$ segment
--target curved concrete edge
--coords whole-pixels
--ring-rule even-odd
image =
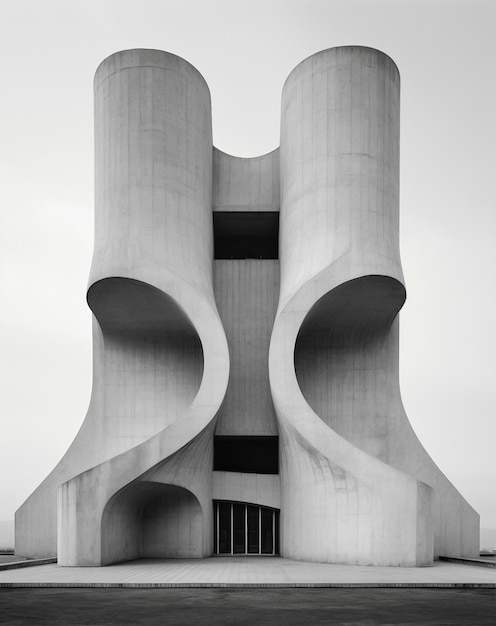
[[[280,486],[280,479],[279,475],[249,473],[239,473],[219,471],[213,471],[213,485],[212,496],[214,500],[220,500],[235,501],[280,509],[281,505]]]
[[[430,565],[436,553],[471,554],[477,547],[477,516],[441,473],[415,437],[401,403],[398,375],[398,313],[405,298],[399,248],[399,72],[389,57],[371,48],[347,46],[320,52],[301,62],[290,74],[283,88],[282,101],[280,163],[281,171],[280,257],[281,292],[269,353],[270,383],[282,440],[281,541],[284,556],[321,561]],[[369,307],[366,297],[347,304],[344,296],[345,314],[329,305],[346,282],[376,276],[400,287],[384,294],[385,306]],[[296,343],[301,332],[304,358],[300,372],[296,373]],[[299,385],[307,378],[306,396]]]
[[[260,156],[247,158],[230,155],[221,151],[214,147],[213,152],[213,212],[225,211],[234,212],[252,211],[269,212],[279,212],[280,203],[279,166],[279,148]]]
[[[329,428],[314,412],[304,398],[299,387],[294,366],[294,351],[297,336],[307,314],[325,293],[332,297],[333,291],[348,281],[367,277],[341,271],[340,263],[336,262],[299,290],[276,317],[269,354],[270,383],[282,441],[281,451],[282,463],[281,478],[282,490],[281,539],[283,556],[304,560],[354,564],[418,566],[432,565],[433,556],[432,513],[433,489],[361,450]]]
[[[293,73],[304,70],[305,66],[319,61],[319,59],[332,54],[338,62],[341,54],[343,57],[347,54],[355,52],[375,57],[379,56],[393,68],[399,82],[400,79],[400,74],[399,69],[394,60],[386,53],[379,49],[368,46],[348,44],[350,45],[337,46],[330,48],[326,48],[310,55],[298,63],[291,71],[287,77],[283,85],[283,91],[286,85],[286,84],[292,77]]]
[[[215,304],[212,286],[212,144],[210,94],[202,75],[185,60],[165,52],[139,49],[112,54],[98,68],[95,79],[95,214],[95,243],[89,282],[89,299],[107,289],[113,279],[137,281],[164,296],[154,318],[136,326],[133,314],[146,314],[145,307],[138,307],[126,323],[112,307],[96,311],[94,326],[94,381],[90,406],[81,430],[61,462],[18,512],[18,549],[23,553],[53,554],[58,540],[61,564],[75,564],[81,556],[81,544],[87,544],[88,563],[101,561],[101,528],[98,521],[105,507],[105,501],[160,463],[162,481],[179,481],[177,468],[171,460],[180,455],[193,474],[204,476],[213,444],[204,444],[204,454],[194,458],[191,443],[210,435],[227,386],[229,363],[227,343]],[[197,335],[203,354],[203,375],[191,398],[192,382],[184,389],[177,385],[180,401],[173,400],[169,387],[166,411],[163,387],[154,394],[175,356],[161,362],[160,374],[154,377],[154,349],[143,367],[136,364],[146,347],[131,335],[149,330],[149,323],[160,332],[167,331],[169,313],[178,309],[189,322],[183,330]],[[126,369],[136,376],[138,392],[124,388],[127,379],[118,374]],[[208,520],[213,515],[201,497],[207,519],[204,532],[205,551],[212,540]],[[191,488],[210,493],[211,476],[199,490],[199,481],[190,475]],[[116,323],[122,335],[112,342],[105,326]],[[192,373],[185,366],[180,384]],[[150,403],[142,402],[147,390],[152,392]],[[56,521],[56,489],[60,506]],[[87,486],[93,493],[82,493]],[[85,527],[90,531],[81,539]],[[169,348],[165,340],[163,353]],[[168,308],[167,299],[175,304]]]
[[[209,450],[204,440],[211,440],[216,417],[226,392],[229,373],[229,356],[226,338],[216,310],[210,301],[195,289],[177,278],[169,287],[168,296],[174,299],[186,314],[197,332],[203,348],[204,366],[202,381],[196,397],[183,415],[178,415],[173,423],[146,441],[82,473],[61,485],[58,490],[58,548],[59,564],[67,566],[82,565],[86,566],[106,564],[103,558],[106,549],[102,544],[102,518],[106,505],[117,492],[133,481],[150,479],[149,473],[161,465],[160,482],[183,487],[190,490],[200,500],[205,517],[203,551],[204,557],[211,552],[212,512],[206,502],[202,502],[211,491],[211,458],[193,447],[196,440],[203,440],[203,450]],[[173,461],[177,455],[181,456],[180,469]],[[163,465],[170,460],[172,468],[169,472]],[[182,474],[182,479],[178,481],[178,472]]]
[[[201,80],[208,93],[210,100],[210,93],[208,85],[200,71],[193,65],[182,57],[166,51],[148,48],[130,48],[132,49],[122,50],[111,54],[100,63],[95,72],[94,79],[95,88],[99,87],[109,76],[117,72],[134,68],[139,69],[145,67],[151,67],[171,71],[184,72],[186,71],[197,75]]]

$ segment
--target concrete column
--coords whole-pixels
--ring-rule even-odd
[[[95,247],[90,283],[111,276],[123,276],[142,280],[161,288],[165,280],[164,269],[210,293],[212,284],[212,154],[211,107],[209,90],[201,74],[185,60],[166,52],[154,50],[126,50],[115,54],[103,61],[95,74],[95,175],[96,201]]]
[[[399,112],[399,74],[392,60],[378,51],[356,46],[321,51],[299,64],[289,76],[283,88],[280,144],[281,184],[280,246],[281,294],[268,357],[271,386],[280,431],[281,449],[281,543],[283,556],[309,560],[383,565],[424,565],[432,562],[431,491],[429,487],[386,463],[383,445],[382,407],[397,390],[396,371],[384,382],[386,369],[392,370],[382,345],[398,328],[392,324],[405,299],[398,244]],[[341,434],[335,426],[343,422],[369,444],[368,450]]]
[[[96,418],[103,442],[104,453],[97,464],[66,482],[59,488],[58,556],[61,565],[96,565],[142,556],[143,534],[154,520],[137,521],[143,498],[179,489],[200,506],[191,522],[197,530],[181,527],[185,516],[169,510],[167,536],[179,538],[173,554],[210,556],[212,549],[213,521],[211,500],[212,480],[213,427],[226,389],[229,369],[226,340],[215,305],[212,282],[213,235],[212,230],[212,144],[210,94],[200,73],[183,59],[169,53],[152,50],[128,50],[114,54],[101,64],[95,75],[96,206],[95,243],[88,298],[103,340],[99,342],[105,375],[103,381],[95,381],[94,391],[102,384],[102,400]],[[153,544],[161,555],[167,546]]]
[[[280,230],[281,298],[280,306],[311,277],[345,255],[349,277],[366,273],[393,273],[401,280],[398,240],[399,180],[399,73],[392,60],[377,50],[360,47],[343,47],[326,50],[311,56],[297,66],[285,82],[282,98],[281,133],[281,217]]]

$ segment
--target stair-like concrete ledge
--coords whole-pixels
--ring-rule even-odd
[[[496,568],[496,562],[490,562],[486,560],[479,559],[475,559],[460,557],[451,557],[439,556],[439,560],[449,562],[462,564],[479,566],[483,567]]]
[[[0,571],[12,569],[22,568],[40,565],[52,564],[57,562],[57,557],[49,557],[51,558],[35,559],[28,559],[24,560],[16,561],[0,564]]]

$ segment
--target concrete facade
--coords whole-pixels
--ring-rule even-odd
[[[179,57],[156,50],[129,50],[114,54],[99,65],[95,78],[96,194],[95,246],[87,299],[94,316],[94,383],[88,415],[66,456],[16,513],[16,553],[36,557],[58,554],[60,565],[102,565],[136,558],[205,557],[217,553],[277,553],[292,559],[335,563],[415,566],[430,565],[438,555],[474,557],[478,552],[479,518],[423,450],[403,410],[398,382],[398,314],[406,298],[398,245],[399,185],[399,73],[389,57],[371,48],[343,47],[319,52],[296,66],[282,89],[281,148],[261,157],[245,159],[227,155],[212,146],[210,94],[198,70]]]

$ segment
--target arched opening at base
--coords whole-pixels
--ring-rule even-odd
[[[102,565],[141,558],[202,558],[203,517],[200,503],[190,491],[173,485],[149,482],[137,482],[126,487],[113,496],[107,504],[102,517]]]

